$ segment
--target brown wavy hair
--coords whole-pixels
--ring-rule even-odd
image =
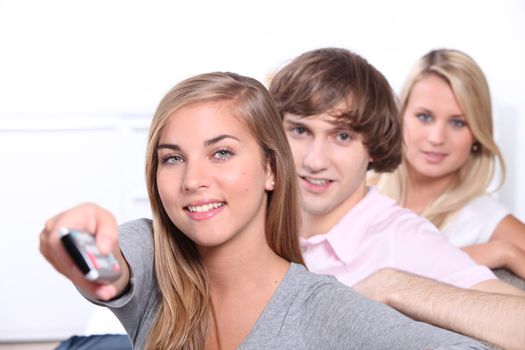
[[[379,172],[393,171],[400,163],[402,158],[402,129],[395,95],[386,78],[362,57],[346,49],[338,48],[322,48],[303,53],[279,70],[271,79],[269,90],[282,116],[289,113],[305,117],[326,113],[333,115],[337,121],[348,126],[362,136],[363,143],[373,161],[369,168]],[[339,106],[345,106],[342,111]]]

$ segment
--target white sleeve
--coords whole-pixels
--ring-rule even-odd
[[[495,199],[488,195],[484,195],[474,199],[461,209],[457,216],[443,228],[442,232],[448,236],[450,241],[455,245],[459,247],[463,247],[475,244],[484,243],[489,241],[496,227],[503,218],[511,213],[500,203]]]

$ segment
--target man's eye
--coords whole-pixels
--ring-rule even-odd
[[[305,133],[306,133],[306,129],[303,127],[296,127],[292,129],[293,133],[298,134],[296,135],[301,135]]]
[[[340,133],[337,135],[337,139],[341,141],[346,141],[351,140],[351,136],[347,133]]]

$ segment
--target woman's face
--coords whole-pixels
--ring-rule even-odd
[[[161,133],[157,150],[159,162],[157,170],[157,184],[162,203],[170,218],[176,226],[200,247],[214,247],[226,244],[232,240],[251,239],[256,235],[264,237],[266,199],[266,191],[273,189],[273,176],[269,166],[263,157],[263,151],[246,126],[236,117],[232,115],[229,105],[219,102],[211,102],[187,106],[173,113]]]
[[[439,179],[452,180],[458,171],[469,158],[474,140],[472,133],[465,117],[457,102],[452,90],[446,81],[435,75],[428,75],[413,86],[404,115],[404,138],[406,145],[405,155],[409,172],[424,179],[432,180]]]

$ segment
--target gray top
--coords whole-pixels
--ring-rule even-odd
[[[483,345],[467,337],[420,322],[416,322],[383,304],[366,299],[338,281],[333,276],[313,274],[300,265],[292,263],[289,270],[252,329],[239,347],[243,350],[256,349],[464,349],[489,349]],[[132,271],[133,279],[130,289],[122,296],[110,302],[97,304],[109,306],[125,327],[135,348],[143,348],[160,302],[160,297],[153,269],[153,245],[151,220],[142,219],[126,223],[120,227],[120,242],[122,251]]]

